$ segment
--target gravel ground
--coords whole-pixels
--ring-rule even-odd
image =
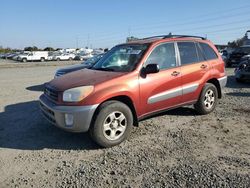
[[[38,104],[38,98],[42,91],[42,83],[49,81],[53,76],[54,72],[59,66],[35,66],[23,68],[0,68],[0,165],[0,187],[151,187],[250,187],[250,84],[237,84],[233,78],[233,69],[227,69],[229,78],[224,97],[219,103],[215,111],[209,115],[201,116],[197,115],[191,106],[185,107],[170,111],[140,122],[139,127],[134,128],[129,139],[120,145],[109,149],[101,149],[91,141],[87,134],[77,134],[65,132],[49,124],[40,114]]]
[[[27,62],[25,63],[17,61],[6,59],[0,59],[0,68],[24,68],[38,66],[40,67],[45,66],[57,66],[78,64],[82,62],[80,61],[74,61],[76,60],[68,61],[53,61],[37,62]]]

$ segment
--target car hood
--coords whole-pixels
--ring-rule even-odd
[[[70,66],[63,68],[57,70],[57,72],[61,72],[66,73],[72,72],[78,70],[85,69],[83,68],[87,68],[91,65],[83,64],[79,64],[71,66]]]
[[[83,70],[76,71],[65,75],[54,79],[48,83],[48,84],[54,88],[58,91],[64,91],[71,88],[83,86],[92,85],[94,86],[100,83],[116,78],[122,75],[126,74],[127,73],[117,72],[100,71],[88,69],[81,69]]]

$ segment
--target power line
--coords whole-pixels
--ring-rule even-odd
[[[230,25],[237,23],[249,23],[250,19],[245,19],[247,20],[241,20],[233,22],[224,23],[224,24],[208,25],[207,26],[199,27],[192,28],[179,30],[180,31],[176,30],[172,30],[172,32],[176,33],[178,32],[182,32],[193,31],[201,29],[206,29],[214,27],[218,28],[218,27]],[[155,32],[146,32],[142,33],[137,33],[137,35],[144,35],[148,34],[146,35],[157,33]],[[109,41],[111,38],[111,40],[115,38],[113,37],[106,37],[108,38],[100,39],[98,40],[101,41]],[[127,36],[123,35],[124,38],[127,38],[125,37]],[[245,28],[244,26],[243,28]]]
[[[239,16],[246,15],[244,14],[249,13],[249,11],[236,14],[229,14],[222,16],[211,17],[206,19],[202,19],[200,18],[208,15],[212,15],[217,12],[224,14],[227,12],[231,12],[230,13],[235,10],[245,9],[246,8],[250,7],[250,5],[244,5],[246,6],[236,7],[238,8],[229,9],[222,11],[220,11],[212,12],[208,14],[205,14],[198,16],[192,18],[196,18],[198,17],[199,19],[195,21],[183,22],[177,23],[179,24],[175,24],[165,25],[169,22],[160,22],[166,24],[160,26],[158,25],[152,26],[152,24],[147,24],[145,28],[145,25],[144,28],[137,27],[138,25],[133,27],[133,31],[144,30],[142,29],[149,28],[160,28],[164,26],[167,27],[165,26],[171,27],[176,26],[180,26],[194,24],[207,21],[211,21],[215,20],[222,19]],[[94,34],[97,36],[94,38],[104,38],[108,36],[112,36],[112,38],[115,34],[117,36],[121,34],[121,33],[114,32],[110,33],[103,33],[103,32],[99,34],[98,33]],[[130,32],[132,29],[132,27],[130,27]],[[189,19],[191,19],[190,17]],[[187,20],[186,18],[185,20]]]
[[[243,15],[247,15],[246,13],[250,14],[248,13],[250,12],[242,12],[244,13],[237,14],[237,16],[235,14],[231,15],[229,15],[226,17],[215,17],[203,20],[201,18],[199,21],[185,22],[187,23],[183,22],[182,24],[179,24],[165,25],[165,27],[168,26],[168,27],[189,25],[194,24],[202,24],[209,20],[225,20],[229,18],[234,17],[234,18],[238,16]],[[125,37],[127,36],[126,33],[114,33],[116,34],[111,34],[103,35],[103,37],[100,37],[99,35],[93,38],[100,40],[108,40],[113,38],[114,37]],[[200,28],[213,27],[219,27],[223,25],[228,25],[226,24],[216,24],[218,25],[213,25],[200,27]],[[143,35],[148,33],[149,32],[138,33],[140,32],[134,32],[134,35]],[[192,28],[188,30],[190,31],[195,29],[199,29],[197,28]],[[237,21],[242,23],[245,20],[241,20]],[[153,27],[156,28],[164,28],[162,27]],[[177,31],[179,30],[175,31],[173,32],[179,32]],[[132,30],[135,31],[135,29]],[[232,22],[235,23],[237,22]],[[173,31],[172,28],[171,30]]]
[[[250,7],[249,3],[248,5],[242,6],[236,8],[228,9],[225,10],[212,12],[205,14],[194,16],[196,17],[185,18],[186,21],[187,19],[190,20],[196,19],[197,17],[199,18],[213,15],[215,15],[213,14],[219,15],[215,13],[220,13],[224,14],[228,12],[230,12],[230,13],[235,10],[238,10],[248,8]],[[163,22],[158,22],[158,24],[156,22],[154,25],[155,28],[155,25],[164,24],[165,25],[166,23],[170,23],[165,21]],[[139,25],[137,25],[133,27],[136,28],[141,28],[137,26]],[[150,25],[148,24],[143,24],[145,25],[141,25],[141,26]],[[177,21],[178,23],[178,20],[175,20],[175,22]],[[183,19],[179,20],[179,21],[183,21],[181,20]],[[179,22],[182,23],[184,22]]]

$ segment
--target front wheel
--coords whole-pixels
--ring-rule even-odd
[[[202,91],[199,98],[197,102],[194,106],[196,110],[199,114],[204,115],[210,113],[214,110],[218,100],[218,92],[216,86],[210,83],[206,83],[202,90]]]
[[[103,147],[111,147],[119,144],[125,140],[128,136],[132,127],[133,123],[133,116],[131,111],[129,107],[123,103],[122,103],[118,101],[108,101],[104,103],[99,107],[99,108],[96,116],[90,129],[90,134],[93,140],[98,144]]]

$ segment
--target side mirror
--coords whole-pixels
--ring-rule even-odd
[[[158,72],[160,71],[159,66],[158,64],[148,64],[145,68],[144,72],[145,70],[145,74],[159,73]]]

